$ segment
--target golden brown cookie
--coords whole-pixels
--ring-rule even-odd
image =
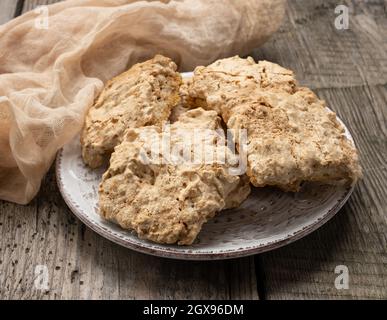
[[[82,154],[85,163],[93,168],[97,168],[106,162],[116,145],[120,143],[127,129],[151,125],[161,126],[168,118],[173,107],[179,103],[179,88],[182,80],[180,74],[176,70],[178,66],[168,58],[159,55],[146,62],[137,64],[125,72],[108,82],[92,107],[89,109],[81,136]]]
[[[246,199],[250,191],[249,180],[245,175],[241,177],[230,174],[229,168],[237,161],[234,154],[227,147],[219,125],[220,120],[215,111],[206,111],[202,109],[194,109],[183,114],[170,128],[163,131],[156,127],[128,130],[122,143],[116,147],[111,157],[110,167],[103,176],[99,191],[99,200],[100,212],[103,217],[118,224],[125,229],[134,230],[139,237],[160,243],[188,245],[194,241],[201,229],[203,224],[215,215],[220,210],[237,206]],[[168,139],[172,152],[168,153],[163,149],[158,148],[162,139]],[[194,150],[201,150],[202,157],[199,162],[194,161]],[[156,159],[150,155],[155,153]],[[207,157],[216,154],[213,158]],[[162,152],[162,157],[158,158]]]
[[[188,91],[188,89],[191,83],[192,79],[191,77],[188,78],[183,78],[182,83],[179,90],[180,102],[172,109],[171,114],[169,118],[170,122],[172,123],[176,122],[181,115],[186,112],[197,107],[198,107],[192,99],[191,100]]]
[[[218,61],[207,67],[197,67],[189,90],[190,98],[200,100],[205,108],[214,110],[221,115],[228,128],[235,130],[236,136],[241,129],[247,130],[247,173],[253,185],[259,187],[268,186],[277,186],[286,191],[298,191],[303,181],[316,181],[324,183],[355,183],[361,175],[357,152],[353,144],[345,136],[343,127],[338,121],[335,114],[327,109],[324,101],[318,99],[312,91],[306,88],[299,87],[294,77],[293,72],[273,63],[262,61],[256,64],[252,58],[244,59],[234,57]]]

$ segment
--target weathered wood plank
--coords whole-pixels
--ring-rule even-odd
[[[351,117],[346,113],[347,122],[352,124],[357,123],[361,124],[356,128],[352,128],[361,154],[364,171],[364,179],[360,182],[351,198],[340,213],[328,224],[310,236],[287,247],[273,252],[262,255],[266,294],[267,298],[283,299],[284,298],[370,298],[387,299],[387,254],[386,227],[387,187],[385,182],[387,178],[387,166],[381,162],[387,157],[386,146],[386,136],[379,132],[380,136],[375,135],[372,131],[380,125],[376,115],[375,105],[370,104],[368,94],[364,88],[351,88],[349,89],[327,89],[317,91],[320,96],[335,103],[335,107],[343,114],[350,108],[362,108],[364,112],[354,112]],[[349,270],[349,290],[337,290],[334,285],[335,275],[334,270],[337,265],[346,265]]]
[[[153,257],[131,251],[114,244],[85,227],[70,213],[60,195],[55,182],[52,170],[44,181],[40,194],[34,202],[24,207],[0,201],[0,231],[2,235],[0,242],[0,299],[142,299],[186,299],[190,298],[205,299],[257,299],[254,264],[254,260],[250,258],[229,261],[207,262],[191,262],[170,260]],[[34,285],[36,265],[43,265],[47,267],[49,289],[42,290]]]
[[[28,206],[23,207],[0,201],[0,231],[3,236],[0,240],[0,298],[5,299],[137,299],[230,299],[258,299],[255,277],[254,258],[214,262],[189,262],[169,260],[143,255],[118,246],[99,236],[87,228],[72,215],[62,199],[57,187],[52,169],[44,181],[41,190],[35,201]],[[33,285],[36,265],[46,266],[48,273],[48,290],[42,290]],[[24,11],[31,10],[37,6],[52,3],[57,1],[24,1]]]
[[[265,296],[269,299],[294,299],[298,298],[331,299],[336,298],[351,299],[374,298],[387,299],[387,243],[386,239],[387,223],[387,131],[386,127],[387,103],[387,32],[386,1],[355,1],[347,2],[350,8],[350,26],[348,30],[337,31],[334,26],[336,1],[290,1],[287,20],[280,33],[265,46],[255,52],[255,58],[276,61],[294,70],[303,84],[315,88],[319,96],[327,101],[329,106],[337,112],[351,130],[359,150],[364,171],[364,178],[359,184],[350,200],[333,220],[313,234],[287,247],[261,255],[259,261],[262,265]],[[338,265],[346,265],[349,270],[349,290],[336,290],[334,282],[337,275],[333,272]]]
[[[294,70],[303,84],[313,87],[343,119],[349,127],[360,150],[365,177],[344,209],[328,224],[308,237],[290,246],[260,256],[257,264],[251,258],[220,262],[199,263],[172,261],[142,255],[120,247],[100,237],[85,227],[71,215],[60,196],[52,171],[48,176],[38,197],[28,206],[21,207],[0,201],[0,298],[51,299],[116,298],[121,299],[152,298],[258,298],[254,270],[258,265],[258,278],[263,280],[266,298],[387,298],[386,267],[386,178],[387,174],[386,155],[387,72],[386,41],[387,35],[386,2],[381,0],[347,2],[351,9],[350,30],[337,31],[334,27],[336,1],[308,0],[290,0],[286,24],[269,43],[254,53],[255,58],[276,61]],[[338,291],[334,286],[334,268],[340,263],[349,267],[349,290]],[[34,270],[39,264],[48,266],[49,290],[39,290],[34,285]],[[24,11],[56,1],[24,1]]]
[[[337,16],[334,11],[339,2],[332,0],[314,0],[310,1],[300,0],[290,0],[288,6],[286,21],[275,36],[266,44],[254,52],[254,57],[259,60],[265,59],[276,62],[295,71],[301,82],[313,88],[335,88],[361,86],[366,83],[370,85],[383,85],[387,83],[387,17],[385,1],[381,0],[368,1],[366,7],[361,0],[348,1],[350,11],[349,30],[337,30],[334,23]]]
[[[20,1],[16,0],[2,0],[0,6],[0,25],[10,20],[15,17],[16,12]]]

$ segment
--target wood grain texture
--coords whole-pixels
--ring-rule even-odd
[[[279,33],[265,46],[254,53],[255,58],[275,61],[294,70],[302,84],[314,88],[319,96],[327,101],[329,107],[336,111],[350,129],[359,150],[365,178],[360,182],[351,198],[338,215],[329,223],[311,235],[287,247],[261,255],[257,263],[261,264],[264,296],[268,299],[295,299],[299,298],[318,299],[359,299],[366,298],[387,299],[387,243],[386,239],[387,229],[387,131],[386,126],[387,104],[387,18],[385,1],[347,1],[350,11],[350,22],[348,30],[337,31],[334,26],[336,1],[308,1],[292,0],[289,4],[286,22]],[[346,265],[349,270],[349,290],[337,290],[333,284],[337,275],[333,272],[338,265]]]
[[[387,105],[387,28],[386,0],[363,1],[359,0],[346,1],[351,13],[349,30],[338,31],[334,27],[334,9],[338,3],[334,0],[290,0],[286,20],[279,32],[264,46],[253,53],[254,58],[274,61],[294,70],[302,84],[312,87],[339,115],[350,128],[360,152],[365,175],[350,200],[335,218],[313,234],[287,247],[252,258],[212,262],[184,262],[151,257],[120,247],[104,239],[87,228],[73,216],[60,196],[52,169],[48,174],[36,199],[29,206],[21,206],[0,201],[0,299],[157,299],[193,298],[198,299],[258,299],[258,295],[268,299],[335,299],[387,298],[386,212],[387,208],[387,131],[386,127]],[[349,290],[339,290],[334,287],[335,274],[334,270],[337,265],[346,265],[349,269]],[[39,265],[48,266],[48,289],[37,289],[35,269]],[[0,19],[10,19],[17,10],[10,7],[16,1],[2,0],[0,4]],[[24,0],[23,12],[57,1]]]
[[[2,272],[0,282],[0,299],[186,299],[190,298],[203,299],[257,299],[254,262],[253,258],[213,262],[190,262],[170,260],[144,255],[119,246],[101,237],[87,228],[73,216],[63,201],[57,188],[53,170],[51,170],[44,182],[38,197],[29,206],[20,206],[0,201],[0,231],[2,235],[0,242],[0,268]],[[36,276],[35,269],[39,265],[47,265],[49,290],[41,290],[34,285]]]
[[[190,299],[258,299],[255,276],[254,258],[213,262],[187,262],[163,259],[140,254],[121,247],[101,237],[84,226],[79,220],[74,217],[60,196],[52,169],[44,181],[40,193],[30,205],[24,207],[0,201],[0,231],[2,235],[0,242],[0,299],[7,299]],[[39,279],[35,273],[38,265],[48,266],[48,290],[36,289],[35,279]],[[50,4],[58,1],[29,1],[25,0],[22,12],[31,10],[40,5]]]
[[[17,12],[19,4],[20,5],[21,4],[20,1],[16,0],[1,0],[0,7],[0,25],[8,21],[14,17]]]

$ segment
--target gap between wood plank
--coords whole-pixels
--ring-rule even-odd
[[[257,290],[258,296],[260,300],[266,300],[266,290],[265,275],[261,257],[260,255],[255,255],[257,256],[254,256],[255,269],[256,279]]]
[[[21,15],[23,11],[24,4],[24,0],[17,0],[17,3],[14,15],[15,18]]]

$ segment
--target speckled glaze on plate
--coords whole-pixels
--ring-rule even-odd
[[[118,226],[102,219],[98,212],[98,186],[105,168],[93,170],[84,165],[81,155],[81,148],[78,136],[58,152],[56,163],[57,183],[65,201],[74,214],[85,224],[93,230],[108,239],[128,248],[148,254],[169,258],[192,260],[211,260],[241,257],[255,254],[275,249],[295,241],[309,234],[321,226],[334,216],[349,198],[353,189],[340,186],[331,186],[308,183],[304,185],[299,193],[286,193],[274,188],[253,188],[251,195],[239,208],[220,212],[214,219],[205,224],[195,243],[190,246],[163,245],[140,239],[134,233],[122,229]],[[349,132],[346,128],[346,136],[353,141]]]

